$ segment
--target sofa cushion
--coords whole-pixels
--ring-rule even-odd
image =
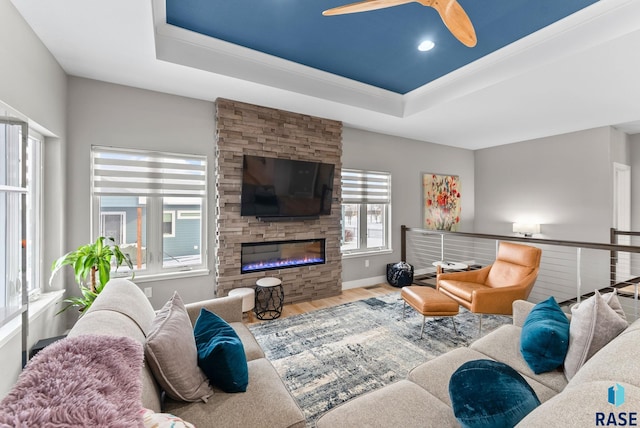
[[[571,380],[586,361],[625,329],[628,325],[627,321],[615,310],[621,306],[615,293],[608,293],[604,298],[597,290],[593,296],[571,308],[572,315],[569,347],[564,364],[564,372],[567,379]]]
[[[455,371],[451,377],[449,384],[449,393],[454,414],[463,427],[475,428],[512,427],[540,404],[534,391],[520,374],[506,364],[491,360],[483,359],[466,362]]]
[[[487,358],[484,354],[466,347],[461,347],[452,350],[429,361],[423,363],[412,369],[409,373],[407,378],[427,390],[437,398],[449,406],[451,406],[451,402],[449,396],[448,384],[451,376],[463,363],[470,361]]]
[[[157,381],[169,397],[179,400],[190,402],[202,400],[206,401],[213,393],[206,376],[197,364],[198,359],[196,345],[191,323],[181,298],[176,291],[173,296],[156,315],[147,337],[145,349],[145,355],[148,363]]]
[[[523,375],[540,383],[557,392],[563,391],[567,384],[567,380],[561,369],[551,371],[539,374],[535,374],[528,365],[524,359],[520,351],[520,346],[521,328],[513,325],[504,325],[471,344],[470,348],[487,355],[489,358],[506,363]]]
[[[451,409],[423,388],[407,380],[401,380],[348,401],[334,408],[320,417],[316,422],[316,428],[388,427],[399,426],[403,428],[436,428],[459,427]]]
[[[119,312],[104,310],[91,311],[91,307],[78,321],[69,333],[68,337],[74,337],[87,334],[94,334],[118,336],[122,336],[132,338],[144,346],[146,340],[144,332],[139,329],[138,324],[133,321],[130,317]],[[156,411],[160,411],[161,407],[161,398],[162,392],[147,362],[142,369],[141,377],[143,386],[142,397],[142,405],[146,408]],[[99,297],[106,296],[106,291],[103,291]],[[154,313],[149,322],[150,326],[155,315]],[[132,287],[138,288],[133,283]]]
[[[635,425],[629,423],[630,413],[637,412],[640,407],[640,389],[621,381],[617,382],[605,381],[597,381],[584,383],[566,390],[552,399],[542,404],[535,409],[516,426],[520,428],[541,427],[574,427],[578,428],[603,426],[637,426],[637,414],[635,418]],[[609,388],[616,387],[616,383],[624,387],[624,403],[619,407],[609,403]],[[620,416],[624,411],[627,423],[622,423]],[[615,419],[610,421],[611,413]]]
[[[242,342],[231,326],[215,314],[202,307],[195,324],[194,331],[195,339],[198,352],[198,364],[206,374],[212,384],[227,392],[242,392],[246,391],[248,380],[247,360]]]
[[[248,362],[249,380],[247,392],[239,394],[229,394],[216,389],[214,394],[206,403],[200,402],[187,403],[169,399],[165,401],[164,411],[175,415],[193,424],[197,427],[235,428],[241,427],[261,427],[265,426],[274,427],[305,428],[305,419],[303,413],[291,396],[275,369],[267,359],[263,358]]]
[[[451,406],[448,386],[451,376],[460,366],[466,362],[481,359],[487,359],[486,355],[475,350],[465,347],[460,347],[420,365],[416,367],[409,372],[408,379],[422,387],[449,406]],[[543,402],[555,396],[558,392],[527,376],[522,376],[533,389],[540,401]]]
[[[255,359],[264,358],[265,356],[264,352],[249,329],[244,323],[240,322],[232,322],[228,324],[234,329],[234,330],[238,336],[241,340],[244,348],[247,361],[250,361]]]
[[[553,370],[561,366],[566,356],[569,343],[569,321],[553,297],[549,297],[548,299],[537,304],[528,315],[522,328],[520,347],[523,357],[534,373],[538,374]]]

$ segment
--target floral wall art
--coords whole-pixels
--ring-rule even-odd
[[[457,231],[460,221],[461,204],[460,181],[459,177],[454,175],[442,175],[430,173],[425,173],[423,176],[423,228],[431,230],[438,230]]]

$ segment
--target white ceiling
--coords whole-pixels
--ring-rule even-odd
[[[11,0],[68,74],[210,101],[221,97],[343,121],[346,126],[463,148],[476,149],[602,126],[615,126],[629,133],[640,133],[640,0],[603,0],[571,16],[423,87],[402,96],[178,29],[164,23],[163,0],[132,1],[62,0],[43,2],[39,0]]]

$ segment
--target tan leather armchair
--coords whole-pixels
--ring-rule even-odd
[[[474,313],[512,315],[512,302],[519,299],[526,300],[532,289],[538,274],[541,256],[541,251],[538,247],[507,242],[500,242],[497,257],[493,264],[477,270],[449,273],[442,273],[437,276],[437,290],[455,300],[460,304]]]

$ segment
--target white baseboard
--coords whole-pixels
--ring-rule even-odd
[[[344,290],[365,287],[375,285],[386,282],[386,276],[376,276],[378,277],[373,277],[356,280],[344,282],[342,282],[342,290]]]

